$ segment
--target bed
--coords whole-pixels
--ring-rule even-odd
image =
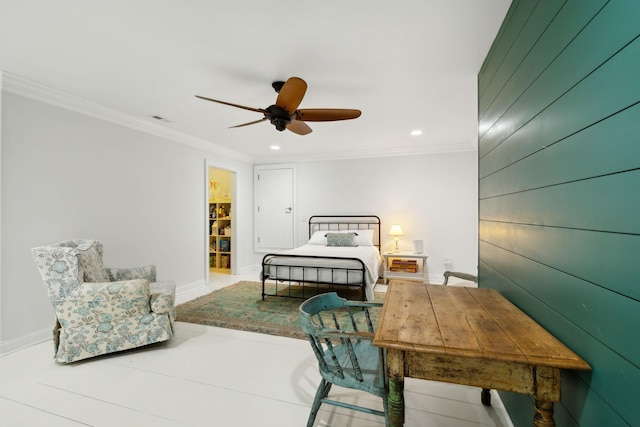
[[[305,299],[322,291],[332,291],[338,288],[358,289],[362,300],[373,300],[373,288],[378,279],[382,262],[380,254],[380,217],[369,215],[316,215],[309,218],[309,240],[307,244],[290,250],[267,254],[263,257],[261,274],[262,286],[262,300],[267,296],[275,296]]]

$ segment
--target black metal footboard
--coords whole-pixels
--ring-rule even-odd
[[[262,300],[267,296],[274,296],[305,299],[324,291],[333,291],[335,287],[360,287],[362,300],[366,302],[366,266],[359,258],[328,257],[324,256],[294,255],[270,253],[263,256],[261,273],[262,289]],[[314,266],[312,259],[352,261],[357,264],[353,267],[342,267]],[[297,265],[287,264],[287,259],[295,258],[301,260],[310,260]],[[266,287],[266,280],[274,280],[274,289],[270,293]],[[329,290],[321,290],[321,285],[328,285]],[[309,290],[305,294],[305,287]]]

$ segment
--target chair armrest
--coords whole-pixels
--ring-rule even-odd
[[[106,268],[110,281],[114,282],[117,281],[139,279],[145,279],[151,282],[156,282],[156,269],[155,265],[148,265],[148,266],[129,268]]]
[[[64,328],[75,323],[102,323],[109,324],[111,319],[120,317],[141,316],[150,313],[150,290],[149,281],[142,279],[112,282],[86,282],[81,285],[79,291],[75,296],[52,301],[59,321]]]
[[[344,305],[350,307],[382,307],[383,303],[372,302],[368,302],[364,301],[364,302],[359,301],[355,301],[347,300]]]
[[[347,331],[327,330],[317,331],[317,336],[320,338],[334,339],[337,338],[346,338],[362,340],[367,340],[372,341],[374,337],[374,332],[358,331]]]
[[[81,286],[79,295],[79,299],[96,300],[96,299],[119,300],[144,297],[149,298],[151,294],[149,282],[147,279],[138,278],[136,279],[124,280],[108,282],[84,282]]]
[[[470,274],[461,272],[451,271],[445,271],[444,274],[445,279],[443,283],[443,285],[447,285],[450,276],[456,277],[462,279],[474,282],[478,283],[477,282],[477,276]]]
[[[171,281],[162,281],[158,282],[152,283],[150,285],[151,296],[150,305],[152,311],[159,314],[168,313],[170,316],[171,320],[175,320],[176,313],[175,308],[175,299],[176,285]]]

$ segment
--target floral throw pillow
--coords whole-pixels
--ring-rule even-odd
[[[76,248],[78,250],[79,258],[79,265],[83,273],[85,282],[110,282],[106,268],[104,266],[102,258],[99,252],[95,241],[88,240],[79,244]]]
[[[326,233],[327,242],[327,246],[341,246],[343,247],[356,246],[355,239],[356,233]]]

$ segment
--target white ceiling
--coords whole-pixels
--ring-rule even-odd
[[[476,77],[509,6],[511,0],[333,0],[317,1],[247,0],[241,1],[181,0],[0,0],[0,70],[118,111],[190,138],[228,148],[257,161],[279,161],[283,159],[332,158],[463,150],[475,148],[477,119]],[[257,113],[199,100],[196,94],[262,109],[274,103],[277,96],[270,83],[293,76],[302,77],[309,86],[300,108],[356,108],[362,110],[361,118],[341,122],[309,123],[314,132],[306,136],[278,131],[267,122],[231,130],[227,127],[262,118]],[[414,128],[425,132],[419,137],[409,135]],[[155,121],[151,115],[165,117],[170,123]],[[278,153],[268,149],[273,143],[282,146]]]

